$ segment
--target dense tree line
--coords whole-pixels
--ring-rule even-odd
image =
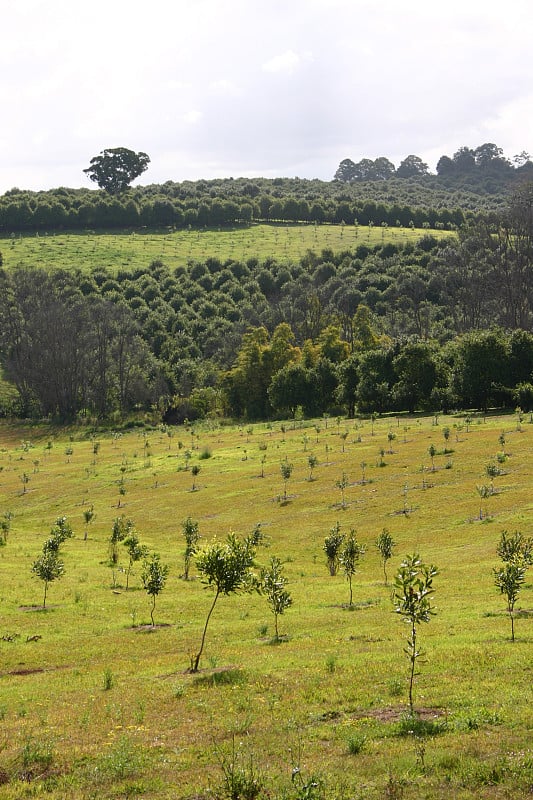
[[[466,379],[459,381],[459,342],[493,328],[530,331],[533,326],[533,232],[531,188],[524,188],[497,227],[481,223],[463,228],[455,238],[444,241],[427,234],[414,245],[358,246],[354,251],[311,253],[294,263],[207,259],[205,263],[190,262],[171,270],[158,261],[146,267],[112,272],[101,267],[89,273],[21,269],[0,272],[0,311],[4,323],[0,332],[0,356],[6,375],[18,386],[21,411],[71,416],[86,408],[102,416],[178,397],[181,415],[202,414],[214,408],[239,416],[258,418],[302,405],[308,413],[323,412],[337,404],[348,410],[427,407],[430,400],[451,406],[508,401],[517,385],[531,380],[530,367],[517,378],[516,368],[499,370],[498,391],[490,384],[483,397],[474,393]],[[424,380],[433,382],[429,390],[414,391],[414,376],[404,377],[404,360],[425,364]],[[367,357],[379,379],[374,385],[361,365]],[[408,357],[406,348],[414,348],[418,359]]]
[[[210,191],[197,197],[172,192],[168,186],[156,188],[152,191],[135,189],[118,196],[105,192],[62,190],[38,193],[10,191],[0,199],[0,232],[11,234],[34,231],[43,232],[51,230],[168,228],[176,229],[233,226],[257,222],[280,223],[335,223],[421,227],[454,229],[464,223],[465,213],[457,207],[448,208],[439,198],[433,198],[439,206],[414,205],[412,199],[405,198],[405,202],[383,202],[372,199],[355,199],[348,194],[337,197],[317,191],[308,198],[295,194],[284,196],[279,193],[254,196],[247,194],[217,194],[213,197]]]
[[[479,189],[485,184],[489,190],[499,184],[503,187],[517,178],[520,180],[531,179],[533,172],[533,164],[528,153],[524,151],[514,157],[512,162],[504,156],[503,150],[493,143],[485,143],[473,149],[465,146],[458,149],[452,156],[442,155],[436,166],[437,176],[453,182],[463,182]],[[375,159],[363,158],[360,162],[355,162],[349,158],[343,159],[334,175],[334,179],[343,183],[387,181],[395,177],[401,179],[419,179],[429,175],[428,165],[418,156],[411,154],[402,160],[398,168],[388,159],[382,156]]]

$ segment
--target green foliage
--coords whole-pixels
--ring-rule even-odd
[[[113,577],[113,587],[116,587],[116,569],[119,563],[120,557],[119,545],[134,534],[134,524],[131,519],[127,519],[123,513],[121,516],[114,519],[111,534],[108,543],[109,565],[112,571]]]
[[[41,555],[35,560],[32,566],[32,573],[44,583],[43,610],[46,606],[48,586],[50,583],[61,578],[64,573],[64,563],[59,558],[57,551],[45,549]]]
[[[521,588],[525,581],[527,567],[532,563],[532,552],[533,540],[523,538],[521,533],[517,531],[512,536],[508,536],[506,531],[503,531],[496,551],[504,563],[499,567],[493,569],[495,585],[506,599],[511,626],[511,641],[515,641],[514,622],[514,610]]]
[[[326,554],[328,570],[331,576],[335,576],[339,570],[341,548],[344,540],[344,534],[340,534],[340,523],[337,521],[335,525],[331,528],[330,534],[325,538],[324,542],[323,549]]]
[[[140,543],[140,540],[136,532],[132,529],[126,539],[124,539],[123,544],[126,549],[129,559],[128,566],[126,570],[126,591],[129,587],[129,580],[134,564],[146,558],[148,554],[148,548]]]
[[[242,744],[237,748],[233,733],[231,747],[228,754],[217,748],[217,754],[222,776],[221,792],[216,796],[227,798],[227,800],[255,800],[262,794],[264,787],[264,778],[255,768],[253,754],[245,754],[242,750]]]
[[[353,600],[352,581],[357,569],[360,560],[365,552],[365,547],[357,541],[355,529],[352,529],[345,541],[339,556],[339,561],[349,584],[349,608],[353,608]]]
[[[11,526],[11,521],[13,517],[13,513],[8,511],[4,513],[0,520],[0,546],[3,546],[7,544],[7,542]]]
[[[423,622],[427,623],[435,612],[432,605],[433,585],[433,578],[439,573],[435,565],[425,565],[417,554],[404,558],[395,577],[392,599],[394,606],[394,610],[411,629],[407,641],[406,653],[410,664],[409,685],[409,703],[411,715],[414,716],[413,695],[413,688],[415,673],[415,664],[422,654],[418,647],[417,641],[418,627]]]
[[[376,541],[376,546],[380,554],[383,568],[385,585],[388,585],[388,579],[386,566],[388,561],[392,557],[395,544],[395,541],[387,528],[383,528]]]
[[[508,534],[506,530],[503,530],[500,537],[497,547],[497,553],[503,562],[508,563],[515,561],[521,562],[526,566],[531,566],[533,563],[533,537],[524,537],[520,531],[516,531],[512,534]]]
[[[278,617],[283,614],[292,604],[292,597],[285,587],[287,583],[283,568],[282,562],[275,556],[271,556],[268,566],[263,568],[260,575],[260,586],[274,616],[275,628],[275,640],[280,641],[278,625]]]
[[[169,571],[169,566],[161,563],[160,556],[156,553],[152,553],[149,558],[143,562],[143,568],[141,578],[144,588],[147,594],[152,597],[151,616],[151,621],[153,627],[154,625],[154,614],[156,599],[164,589]]]
[[[188,581],[192,557],[197,553],[199,538],[200,540],[199,528],[199,524],[196,520],[194,522],[190,516],[182,523],[182,532],[185,539],[184,568],[183,579]]]
[[[285,502],[287,499],[287,485],[289,481],[293,471],[293,464],[289,463],[287,459],[286,459],[280,463],[280,470],[282,478],[284,482],[284,491],[283,498]]]
[[[91,159],[89,168],[83,170],[91,180],[97,183],[99,187],[111,194],[117,194],[126,190],[134,179],[138,177],[147,169],[150,159],[146,153],[132,151],[125,147],[104,149],[98,156]]]
[[[260,591],[260,584],[254,572],[256,551],[251,537],[241,540],[233,533],[229,533],[225,543],[214,542],[199,553],[196,560],[197,569],[201,576],[203,582],[214,590],[214,597],[205,622],[200,647],[191,664],[191,672],[197,672],[204,647],[207,630],[209,622],[219,596],[256,591]]]

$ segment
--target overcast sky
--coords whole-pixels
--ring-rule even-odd
[[[527,0],[331,0],[5,0],[0,0],[0,194],[15,186],[24,189],[93,186],[82,171],[103,148],[123,146],[148,153],[152,161],[140,184],[231,176],[297,177],[331,179],[341,159],[386,156],[397,165],[409,154],[420,155],[433,172],[441,154],[452,155],[460,147],[495,142],[509,158],[524,150],[533,152],[533,59],[531,49],[533,4]]]

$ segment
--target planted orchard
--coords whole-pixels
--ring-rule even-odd
[[[0,796],[21,797],[25,762],[30,783],[39,777],[50,797],[124,796],[135,792],[156,798],[204,796],[221,785],[220,751],[234,735],[247,746],[244,760],[234,762],[262,776],[263,795],[293,797],[302,787],[322,786],[325,796],[486,797],[487,780],[497,780],[502,796],[525,797],[533,781],[526,754],[530,736],[530,680],[525,668],[531,645],[530,609],[533,607],[529,570],[511,597],[514,643],[511,643],[509,596],[496,584],[498,565],[514,564],[519,551],[529,558],[532,523],[529,507],[533,426],[524,418],[516,431],[516,418],[445,417],[456,453],[448,470],[436,452],[431,491],[424,491],[420,464],[429,463],[429,446],[445,436],[431,418],[405,417],[409,435],[395,438],[386,468],[378,468],[375,449],[389,437],[391,419],[342,420],[341,431],[349,430],[344,454],[336,421],[300,421],[247,427],[197,425],[176,429],[173,442],[166,428],[97,431],[98,453],[94,452],[94,431],[81,427],[62,433],[45,427],[0,427],[0,516],[2,527],[2,675],[0,687],[4,747],[1,766],[9,781],[0,788]],[[422,565],[439,564],[430,623],[417,628],[414,651],[422,641],[423,656],[405,655],[410,625],[400,625],[390,595],[394,575],[397,609],[411,597],[408,583],[397,583],[405,553],[419,553]],[[43,584],[31,569],[52,527],[65,516],[74,534],[60,545],[63,572],[49,587],[45,613],[42,613]],[[476,489],[484,481],[485,465],[497,462],[505,430],[505,474],[497,476],[499,491],[489,497],[480,520]],[[236,584],[228,580],[237,573],[227,549],[234,541],[246,571]],[[122,465],[128,486],[125,508],[117,510],[117,476]],[[192,492],[192,467],[207,447],[212,457],[203,461],[199,490]],[[310,442],[328,454],[310,481]],[[365,476],[350,483],[343,509],[339,476]],[[406,484],[413,513],[400,513]],[[187,466],[177,440],[192,445]],[[257,442],[268,442],[268,469]],[[417,721],[432,720],[432,737]],[[19,475],[32,474],[25,494]],[[268,627],[283,644],[275,648]],[[412,713],[408,697],[412,670]],[[286,479],[281,466],[293,467]]]

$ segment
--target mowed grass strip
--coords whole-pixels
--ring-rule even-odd
[[[10,780],[0,787],[0,797],[20,797],[40,780],[50,798],[137,795],[153,798],[200,797],[221,787],[220,755],[236,736],[247,765],[251,756],[275,798],[291,791],[291,769],[299,764],[303,777],[322,776],[329,797],[385,797],[390,779],[403,787],[404,797],[445,797],[527,796],[530,776],[532,591],[530,575],[521,593],[514,645],[503,600],[494,586],[492,568],[498,564],[496,546],[502,529],[532,535],[531,466],[533,423],[512,415],[479,417],[467,425],[462,417],[404,417],[370,420],[320,420],[253,425],[251,433],[238,426],[195,425],[194,430],[135,430],[118,435],[80,428],[65,429],[0,425],[0,511],[13,513],[7,545],[1,548],[2,598],[0,707],[3,735],[2,768]],[[282,559],[294,605],[279,619],[283,642],[273,645],[273,618],[263,596],[220,597],[211,622],[199,676],[188,672],[213,595],[191,569],[192,580],[182,581],[184,541],[180,524],[189,516],[199,522],[202,545],[233,531],[246,536],[259,522],[269,544],[257,552],[260,565],[274,555]],[[401,714],[405,712],[408,665],[403,650],[408,629],[394,613],[374,540],[386,526],[397,544],[387,571],[391,579],[403,556],[416,551],[440,568],[435,583],[436,616],[418,632],[424,654],[415,686],[415,705],[441,732],[421,739],[398,735]],[[126,549],[113,578],[107,548],[114,518],[123,513],[134,522],[141,541],[171,566],[167,585],[156,601],[155,630],[150,627],[150,600],[142,588],[138,564],[125,591]],[[326,567],[323,540],[338,520],[345,535],[353,528],[367,549],[354,580],[354,608],[348,611],[348,583],[341,574],[331,578]],[[66,515],[76,534],[62,546],[66,575],[49,586],[46,611],[42,611],[43,584],[31,574],[31,566],[58,515]],[[497,460],[503,430],[506,456],[492,494],[481,503],[477,487],[488,483],[486,464]],[[280,465],[286,458],[293,466],[285,500]],[[93,504],[95,519],[86,527],[82,513]],[[309,455],[319,460],[309,481]],[[192,465],[200,466],[193,492]],[[344,504],[338,484],[346,476]]]
[[[320,254],[323,250],[342,251],[353,251],[360,243],[372,247],[378,244],[415,242],[427,233],[437,237],[455,236],[454,232],[403,228],[390,228],[341,225],[280,225],[254,224],[246,227],[194,230],[102,233],[94,232],[38,234],[27,234],[0,237],[0,249],[6,269],[27,265],[55,268],[88,270],[105,267],[115,274],[118,270],[136,269],[159,259],[170,268],[184,265],[191,261],[205,262],[208,258],[246,262],[253,257],[261,261],[272,258],[282,263],[301,259],[309,250]]]

